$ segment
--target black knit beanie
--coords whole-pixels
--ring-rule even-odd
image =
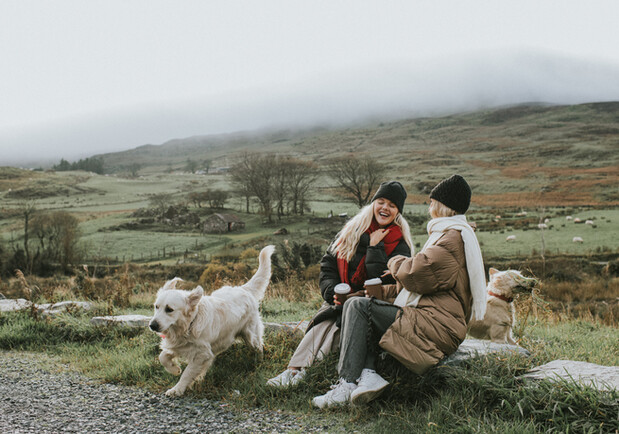
[[[464,214],[469,208],[471,197],[471,188],[462,176],[455,174],[450,177],[443,180],[433,188],[430,194],[430,198],[438,201],[460,214]]]
[[[389,200],[395,204],[401,214],[403,209],[403,208],[407,194],[403,186],[400,182],[396,181],[390,181],[382,183],[375,194],[372,198],[371,203],[378,198],[384,198]]]

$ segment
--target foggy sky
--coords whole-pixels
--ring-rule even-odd
[[[572,2],[560,1],[481,1],[392,2],[348,1],[174,2],[145,0],[125,2],[36,1],[0,2],[0,165],[74,159],[183,137],[270,127],[333,125],[369,120],[451,113],[498,105],[537,101],[559,104],[619,100],[619,41],[614,32],[619,3],[611,1]]]

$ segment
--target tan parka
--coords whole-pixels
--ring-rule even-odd
[[[410,291],[423,295],[416,307],[403,307],[395,321],[380,339],[380,346],[412,371],[421,375],[446,356],[454,352],[465,338],[472,305],[472,297],[470,289],[463,242],[459,231],[451,229],[446,231],[435,243],[413,257],[396,256],[388,262],[388,267],[397,282],[397,286],[384,287],[385,295],[388,299],[395,297],[403,287]]]

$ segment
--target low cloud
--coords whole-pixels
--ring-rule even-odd
[[[509,55],[489,52],[473,57],[457,57],[429,60],[414,66],[397,64],[372,65],[296,83],[288,83],[277,89],[266,89],[200,97],[193,100],[162,103],[155,106],[143,106],[74,119],[58,124],[11,131],[0,131],[1,164],[44,164],[58,161],[62,158],[73,160],[101,153],[129,149],[145,144],[159,144],[174,138],[274,127],[304,127],[318,125],[336,126],[361,122],[368,119],[387,120],[406,117],[438,115],[525,102],[541,102],[564,104],[619,100],[619,66],[566,58],[539,52],[523,52]]]

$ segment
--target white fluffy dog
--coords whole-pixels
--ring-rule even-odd
[[[212,364],[216,356],[231,346],[236,338],[240,337],[262,355],[264,326],[259,313],[259,302],[263,298],[271,276],[271,257],[275,246],[267,246],[260,252],[258,269],[250,281],[241,286],[235,287],[225,286],[215,291],[209,296],[205,296],[203,288],[199,286],[191,291],[180,290],[175,287],[180,278],[175,278],[169,281],[159,290],[155,304],[154,314],[148,326],[162,336],[160,361],[167,371],[174,375],[182,374],[176,358],[180,356],[187,360],[188,364],[177,384],[165,393],[169,396],[181,396],[197,380],[202,378]]]

